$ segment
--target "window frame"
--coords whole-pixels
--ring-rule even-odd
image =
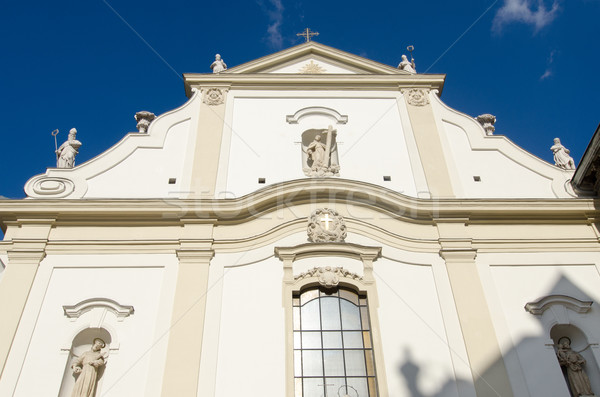
[[[337,286],[352,290],[358,294],[367,296],[368,313],[371,330],[372,349],[374,358],[376,374],[375,380],[378,396],[388,395],[387,380],[382,349],[378,314],[378,305],[377,289],[373,273],[373,263],[381,254],[381,247],[372,247],[349,243],[307,243],[292,247],[275,247],[275,254],[283,263],[282,303],[285,314],[286,361],[285,365],[286,381],[286,397],[295,397],[294,356],[293,296],[309,288],[322,285],[317,274],[299,277],[299,274],[294,274],[293,263],[298,260],[309,258],[322,258],[325,266],[335,266],[336,258],[350,258],[362,262],[363,272],[362,277],[340,276]]]

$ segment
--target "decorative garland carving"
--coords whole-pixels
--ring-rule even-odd
[[[411,89],[404,92],[405,96],[406,94],[408,104],[414,106],[424,106],[430,103],[428,95],[430,90],[426,89]]]
[[[307,234],[310,241],[315,243],[332,242],[343,242],[347,235],[346,227],[343,217],[338,214],[337,211],[330,209],[324,208],[313,211],[308,220]]]
[[[224,95],[225,91],[224,89],[216,88],[210,88],[205,91],[204,90],[203,102],[211,106],[222,104],[224,103]]]
[[[295,281],[296,280],[312,277],[318,277],[319,284],[326,288],[332,288],[338,286],[340,278],[347,278],[357,280],[362,280],[362,277],[357,274],[344,269],[343,267],[337,267],[333,268],[329,266],[324,267],[315,267],[294,277]]]

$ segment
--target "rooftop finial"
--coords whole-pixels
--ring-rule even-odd
[[[297,36],[301,36],[305,38],[306,40],[306,42],[310,42],[312,37],[314,36],[318,36],[319,34],[318,32],[314,32],[309,29],[311,28],[306,28],[302,33],[298,33]]]

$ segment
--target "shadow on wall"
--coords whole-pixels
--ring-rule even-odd
[[[459,379],[449,379],[440,387],[439,391],[434,393],[435,394],[421,392],[418,384],[420,368],[419,365],[414,362],[411,355],[410,350],[406,349],[405,354],[407,358],[405,362],[399,366],[399,371],[404,378],[406,386],[410,392],[410,397],[456,397],[458,394],[457,390],[468,388],[470,381]]]
[[[540,323],[539,334],[522,338],[505,354],[504,361],[501,357],[491,358],[492,363],[484,373],[479,376],[474,375],[476,388],[479,392],[478,396],[503,397],[490,386],[486,379],[490,379],[498,366],[504,365],[507,370],[515,397],[537,397],[558,396],[563,397],[574,396],[577,392],[570,391],[569,371],[566,366],[561,366],[557,357],[559,339],[566,337],[570,339],[572,352],[585,360],[583,370],[589,379],[591,390],[596,396],[600,396],[600,368],[598,364],[600,352],[598,344],[600,325],[600,302],[594,302],[588,312],[578,312],[576,308],[563,305],[559,302],[548,305],[539,314],[523,313]],[[473,379],[449,379],[439,386],[437,391],[424,392],[422,385],[424,380],[422,368],[413,357],[409,348],[404,353],[405,360],[397,365],[397,373],[404,381],[406,391],[391,391],[390,396],[431,397],[458,397],[461,390],[473,390]],[[563,274],[545,296],[570,297],[583,302],[593,300]],[[530,302],[534,302],[544,297],[532,296]],[[524,311],[523,307],[527,302],[523,302],[523,306],[511,309]],[[574,378],[581,377],[579,372]]]

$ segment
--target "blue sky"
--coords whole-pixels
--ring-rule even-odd
[[[54,1],[5,2],[0,13],[0,80],[3,153],[1,161],[0,195],[11,198],[24,198],[23,186],[28,179],[55,164],[53,130],[60,129],[59,144],[66,139],[69,128],[76,127],[83,145],[76,161],[80,164],[106,150],[135,128],[134,112],[147,109],[159,115],[186,102],[181,74],[189,72],[211,72],[209,67],[217,51],[231,67],[303,42],[295,34],[308,27],[320,33],[315,41],[396,67],[407,45],[413,45],[418,72],[448,74],[442,98],[447,105],[472,116],[488,112],[497,116],[496,133],[505,135],[523,148],[550,162],[553,137],[559,137],[578,162],[600,120],[599,104],[600,26],[600,0],[473,0],[468,2],[432,1],[363,2],[350,0],[310,1],[264,0],[237,2],[179,1],[160,2],[129,0]]]

